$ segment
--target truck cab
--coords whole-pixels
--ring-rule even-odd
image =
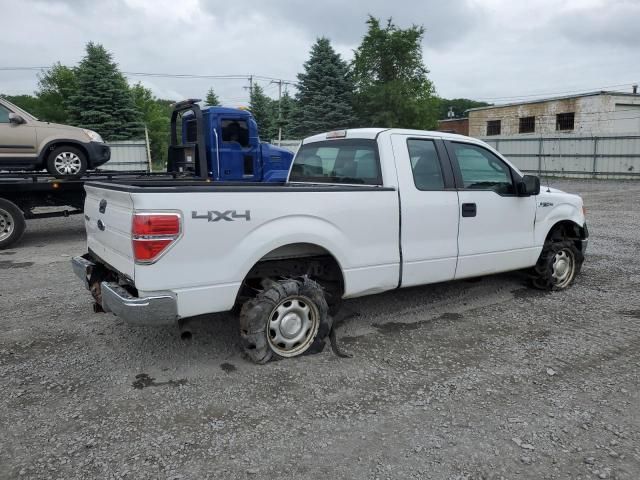
[[[174,172],[195,173],[197,176],[215,181],[276,182],[285,182],[293,157],[293,153],[260,140],[257,123],[249,110],[220,107],[208,107],[200,109],[197,98],[177,103],[174,107],[171,122],[171,143],[169,147],[169,161],[168,170]]]

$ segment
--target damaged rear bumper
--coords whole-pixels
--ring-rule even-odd
[[[144,325],[153,326],[174,324],[178,319],[176,295],[171,292],[155,292],[151,295],[140,297],[131,294],[127,289],[115,282],[100,281],[100,305],[105,312],[111,312],[132,325]],[[74,272],[82,281],[87,289],[91,289],[90,281],[92,272],[96,265],[90,258],[84,257],[73,257],[71,261]]]

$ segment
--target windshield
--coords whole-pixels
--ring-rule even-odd
[[[340,140],[329,140],[302,145],[295,158],[289,178],[289,182],[330,183],[376,185],[382,184],[381,179],[377,145],[376,140],[366,139],[342,139]]]
[[[18,114],[26,118],[27,119],[34,120],[38,120],[36,117],[15,105],[8,101],[6,98],[0,97],[0,105],[3,105],[13,112]]]

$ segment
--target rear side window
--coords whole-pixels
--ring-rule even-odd
[[[362,139],[344,139],[342,140],[331,140],[302,145],[296,156],[289,177],[289,182],[331,183],[381,185],[381,179],[377,145],[376,140]]]
[[[434,141],[430,140],[410,139],[407,142],[415,186],[419,190],[444,190],[444,181],[442,171]]]
[[[1,104],[0,107],[0,123],[9,123],[9,110],[8,110],[4,107]]]
[[[453,146],[465,188],[470,189],[492,190],[500,194],[511,194],[515,193],[512,180],[510,168],[498,157],[489,151],[481,147],[475,145],[460,143],[452,143]]]

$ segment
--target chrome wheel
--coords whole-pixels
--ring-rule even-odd
[[[284,357],[293,357],[306,351],[311,345],[318,331],[319,323],[319,313],[316,307],[308,298],[301,296],[292,296],[281,301],[271,312],[267,326],[267,339],[270,347],[277,354]]]
[[[74,153],[69,151],[65,151],[57,155],[54,160],[54,167],[57,173],[61,175],[76,175],[80,173],[82,166],[82,162],[78,155]]]
[[[13,218],[6,210],[0,208],[0,241],[4,240],[11,236],[14,231],[15,227],[14,223]]]
[[[575,273],[575,258],[572,251],[568,249],[562,249],[555,254],[552,265],[552,277],[554,281],[554,286],[557,288],[565,288],[572,280]]]

